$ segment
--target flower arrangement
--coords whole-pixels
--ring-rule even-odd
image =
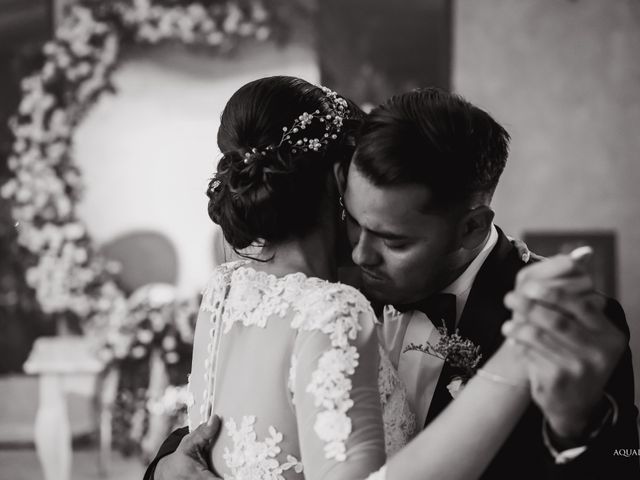
[[[175,365],[184,359],[185,355],[190,357],[190,353],[198,310],[198,299],[177,299],[174,287],[164,284],[151,284],[138,289],[128,300],[128,321],[108,333],[106,340],[99,353],[100,357],[107,362],[115,362],[147,360],[153,351],[158,351],[166,366]]]
[[[455,398],[462,389],[466,383],[475,373],[482,358],[480,351],[480,347],[475,345],[471,340],[462,337],[457,329],[451,334],[444,325],[438,328],[440,338],[435,345],[428,342],[424,344],[419,344],[409,343],[402,352],[417,351],[433,356],[442,360],[450,365],[459,372],[457,375],[453,376],[447,388],[453,397]]]
[[[113,427],[115,448],[125,454],[150,454],[157,446],[153,441],[159,429],[184,422],[186,410],[182,405],[187,403],[186,397],[176,385],[185,384],[191,365],[191,350],[199,304],[198,299],[179,299],[173,286],[165,284],[153,284],[142,287],[133,293],[128,301],[130,321],[118,328],[110,331],[102,348],[99,353],[101,357],[119,371],[119,381],[114,406]]]
[[[188,389],[188,385],[181,385],[177,386],[169,385],[160,398],[152,398],[147,401],[147,410],[153,414],[174,416],[180,416],[182,419],[177,421],[178,425],[182,426],[186,425],[186,410],[192,403],[192,396]]]
[[[117,67],[121,46],[127,42],[150,44],[170,40],[203,46],[225,53],[244,40],[263,41],[270,37],[272,18],[260,0],[199,1],[113,0],[84,2],[71,7],[51,41],[44,44],[42,68],[22,81],[22,98],[10,124],[14,140],[7,164],[13,175],[0,188],[0,196],[9,202],[28,284],[33,290],[42,311],[50,318],[75,318],[84,332],[104,336],[107,331],[120,328],[128,320],[130,304],[113,279],[118,268],[99,256],[88,231],[75,210],[84,188],[81,173],[72,156],[73,133],[87,111],[107,92],[113,92],[112,75]]]
[[[162,441],[168,433],[187,424],[187,409],[190,403],[191,396],[186,385],[168,385],[163,392],[153,396],[149,396],[144,389],[125,389],[120,391],[117,398],[113,426],[115,448],[125,455],[139,454],[143,456],[148,462],[154,456],[158,448],[156,436]],[[153,432],[153,427],[159,428],[160,432]]]
[[[120,371],[113,421],[115,447],[133,454],[148,435],[150,420],[157,408],[158,392],[186,381],[198,304],[197,299],[178,299],[171,287],[154,285],[146,287],[128,298],[115,281],[120,266],[99,256],[90,233],[77,213],[77,205],[82,197],[84,186],[81,171],[73,156],[73,134],[85,115],[104,94],[116,92],[111,78],[119,65],[120,52],[128,43],[151,45],[164,41],[174,41],[205,49],[213,54],[227,54],[244,42],[263,42],[273,37],[282,38],[287,26],[276,0],[81,0],[69,8],[52,40],[43,45],[41,67],[21,82],[22,97],[9,125],[14,139],[7,165],[12,176],[0,187],[0,198],[7,201],[15,230],[16,248],[27,285],[31,288],[42,312],[50,319],[63,319],[79,325],[82,332],[98,339],[100,356]],[[176,406],[181,395],[175,394]]]

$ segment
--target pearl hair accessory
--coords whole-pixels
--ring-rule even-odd
[[[261,156],[266,156],[267,151],[278,149],[284,146],[289,146],[291,153],[295,155],[298,151],[307,152],[311,150],[316,152],[325,147],[333,140],[337,139],[343,125],[343,120],[349,118],[350,112],[347,101],[341,97],[335,92],[326,87],[320,86],[329,104],[329,112],[322,115],[319,109],[311,113],[304,112],[296,119],[292,125],[282,127],[283,134],[278,144],[268,147],[264,150],[252,149],[244,154],[243,163],[248,164]],[[311,137],[304,136],[304,132],[312,122],[318,122],[324,125],[324,134],[320,137]]]

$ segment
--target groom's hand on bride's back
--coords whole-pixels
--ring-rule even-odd
[[[160,459],[157,464],[153,476],[154,480],[222,480],[212,473],[209,467],[207,459],[211,448],[220,429],[220,419],[215,416],[211,423],[200,425],[192,432],[183,437],[176,451]]]

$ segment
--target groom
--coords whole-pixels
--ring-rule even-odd
[[[614,456],[615,449],[638,449],[630,353],[627,346],[628,330],[621,307],[614,301],[607,302],[604,316],[599,309],[590,307],[590,297],[577,291],[575,276],[545,270],[543,262],[520,271],[526,265],[501,231],[494,224],[490,201],[507,159],[509,137],[505,130],[484,112],[455,95],[428,88],[395,97],[373,111],[365,123],[352,164],[345,173],[344,203],[347,232],[353,248],[352,259],[361,268],[362,288],[372,301],[387,306],[379,335],[408,389],[409,399],[421,425],[427,426],[451,401],[456,371],[448,364],[417,351],[404,351],[410,343],[437,342],[439,333],[432,323],[442,320],[481,349],[483,361],[489,358],[503,341],[502,324],[513,315],[503,304],[504,295],[516,287],[510,306],[527,322],[510,322],[504,333],[531,352],[553,353],[529,355],[531,375],[537,379],[533,403],[481,478],[486,479],[541,479],[640,478],[637,459]],[[152,463],[145,478],[214,478],[205,465],[202,453],[216,429],[204,426],[185,438],[176,452]],[[186,431],[177,431],[165,443],[158,457],[174,451]],[[431,309],[435,296],[445,308],[435,315]]]
[[[385,308],[380,337],[408,390],[409,399],[420,424],[427,426],[452,400],[453,379],[460,373],[446,363],[417,351],[404,351],[409,344],[436,343],[439,336],[434,326],[440,318],[480,348],[485,362],[501,345],[504,333],[528,349],[529,370],[535,381],[534,401],[483,475],[485,479],[519,478],[543,479],[640,478],[637,459],[622,459],[613,453],[621,445],[638,448],[631,355],[627,345],[629,333],[621,306],[611,299],[602,312],[592,306],[593,298],[571,271],[549,273],[548,261],[527,267],[501,230],[494,225],[491,199],[507,160],[509,135],[491,116],[457,96],[431,88],[395,96],[367,117],[348,174],[343,201],[353,260],[361,269],[364,292],[372,302],[395,306]],[[503,323],[513,316],[502,301],[515,286],[517,293],[510,295],[509,306],[527,322],[510,322],[501,334]],[[434,295],[449,307],[433,315]]]

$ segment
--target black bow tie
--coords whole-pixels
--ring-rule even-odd
[[[405,312],[415,310],[423,312],[431,321],[437,327],[441,327],[443,321],[449,334],[455,332],[456,314],[456,295],[449,293],[438,293],[420,301],[409,304],[395,305],[392,307],[401,312]]]

